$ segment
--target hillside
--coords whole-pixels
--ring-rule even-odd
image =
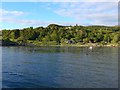
[[[72,45],[76,44],[78,45],[82,45],[90,43],[102,45],[114,44],[118,44],[120,40],[120,32],[118,28],[118,26],[81,26],[77,25],[73,26],[63,26],[55,24],[51,24],[46,27],[35,27],[37,28],[30,27],[21,29],[9,30],[2,30],[2,40],[7,41],[9,41],[17,43],[19,45],[25,44],[28,45],[38,45],[36,46],[45,45]]]

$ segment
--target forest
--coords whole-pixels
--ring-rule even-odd
[[[89,26],[85,26],[77,25],[77,24],[73,26],[64,26],[55,24],[51,24],[46,27],[35,27],[37,28],[30,27],[21,29],[7,30],[5,29],[1,31],[0,32],[2,32],[2,43],[3,47],[5,45],[34,45],[38,46],[45,45],[85,45],[90,43],[98,45],[118,44],[120,41],[120,32],[118,26],[101,26],[97,25]]]

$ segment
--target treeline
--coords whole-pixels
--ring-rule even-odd
[[[17,42],[19,44],[34,43],[32,44],[38,43],[44,45],[50,44],[53,45],[70,44],[74,44],[79,43],[83,44],[90,43],[99,43],[103,44],[114,43],[118,43],[120,40],[120,32],[118,26],[81,26],[77,25],[73,26],[64,26],[53,24],[51,24],[46,27],[40,27],[34,28],[32,27],[20,29],[10,30],[2,30],[2,40],[4,41],[8,41]]]

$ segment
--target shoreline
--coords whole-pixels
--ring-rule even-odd
[[[73,45],[1,45],[1,47],[7,47],[11,46],[16,47],[16,46],[29,47],[45,47],[43,46],[50,47],[120,47],[120,45],[119,44],[115,45],[114,44],[104,45],[75,45],[71,44]]]
[[[34,47],[47,46],[61,47],[120,47],[120,43],[119,42],[117,43],[108,43],[104,44],[98,43],[80,43],[70,44],[66,43],[65,45],[65,43],[55,44],[47,43],[49,44],[44,44],[40,42],[31,42],[21,43],[13,41],[5,41],[3,40],[0,44],[2,46],[19,46],[28,47],[26,46],[30,47]]]

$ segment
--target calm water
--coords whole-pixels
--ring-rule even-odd
[[[49,87],[70,88],[117,88],[118,86],[118,48],[112,47],[97,47],[92,49],[94,50],[89,50],[88,47],[81,48],[79,47],[3,47],[2,49],[2,53],[3,59],[2,57],[3,77],[3,88],[8,87],[13,88],[15,87],[20,88],[29,87],[38,88]]]

